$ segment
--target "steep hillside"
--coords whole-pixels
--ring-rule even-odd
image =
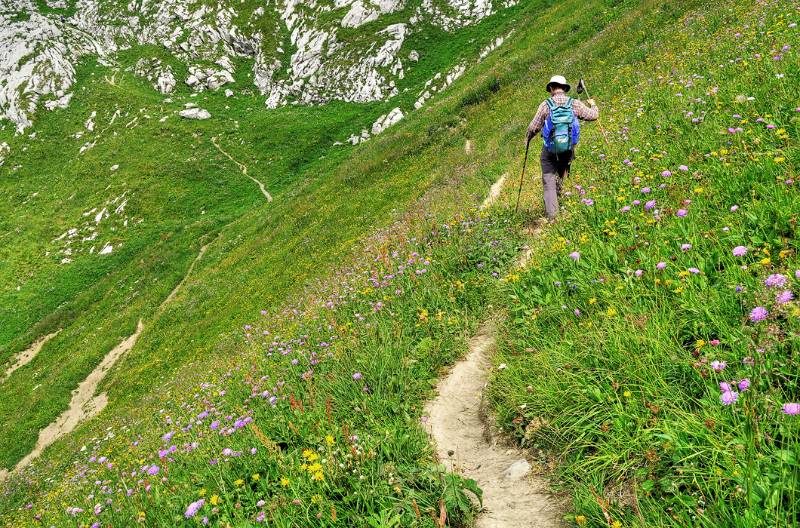
[[[498,424],[549,471],[567,526],[788,526],[797,518],[797,311],[796,182],[798,115],[797,5],[788,1],[708,3],[563,0],[519,5],[462,27],[435,3],[399,4],[358,28],[342,28],[344,15],[369,20],[366,2],[320,10],[306,21],[329,35],[335,13],[337,42],[399,24],[410,24],[421,8],[437,21],[402,42],[420,53],[419,64],[402,60],[405,79],[393,78],[399,93],[389,101],[266,108],[269,97],[238,76],[219,93],[178,82],[169,102],[133,70],[142,57],[172,48],[163,45],[115,51],[115,65],[105,66],[86,55],[77,68],[77,90],[68,108],[39,113],[23,137],[9,125],[2,137],[10,144],[2,256],[10,287],[2,299],[7,357],[52,333],[32,362],[15,370],[3,385],[1,453],[8,468],[31,450],[36,433],[70,404],[65,386],[77,386],[113,347],[133,334],[139,339],[102,382],[95,397],[109,406],[6,480],[0,495],[5,525],[152,526],[471,526],[481,485],[438,465],[421,421],[438,376],[464,353],[468,339],[486,319],[496,320],[498,349],[487,394]],[[525,127],[552,72],[585,77],[603,112],[600,122],[585,127],[559,223],[533,231],[542,189],[528,180],[520,216],[512,216]],[[396,107],[405,119],[356,148],[332,144],[353,134],[353,144]],[[507,185],[498,207],[477,211],[490,186],[505,174]],[[188,122],[174,115],[189,102],[209,111],[212,119]],[[177,79],[188,79],[193,62],[170,50],[172,65]],[[265,9],[261,35],[287,22]],[[237,57],[236,74],[256,67],[254,58]],[[105,115],[105,126],[89,130],[85,119]],[[521,271],[513,264],[527,245],[530,259]],[[99,130],[103,135],[79,156],[79,149]],[[41,194],[56,173],[57,192]],[[81,234],[64,253],[73,226]],[[111,244],[104,262],[94,253]]]
[[[39,433],[71,407],[72,393],[114,347],[145,325],[127,359],[144,371],[159,369],[165,375],[194,358],[221,351],[220,343],[259,309],[275,309],[351,252],[353,243],[374,228],[392,222],[392,215],[425,191],[431,180],[386,180],[385,194],[344,204],[338,182],[327,174],[350,153],[346,140],[357,144],[388,128],[444,87],[465,70],[466,61],[478,62],[500,43],[521,10],[457,7],[449,17],[422,15],[445,9],[437,4],[384,5],[382,17],[372,8],[363,25],[345,15],[362,4],[249,4],[136,2],[130,4],[13,2],[2,5],[0,111],[13,121],[0,124],[0,226],[0,319],[0,360],[15,371],[0,381],[5,397],[0,404],[0,467],[12,468],[34,448]],[[281,51],[287,72],[280,98],[265,88],[264,54]],[[182,306],[181,290],[192,285],[196,275],[209,271],[202,286],[216,289]],[[40,337],[53,335],[26,366],[14,367]],[[282,40],[266,41],[266,26],[277,28]],[[343,93],[358,86],[367,87],[364,97]],[[327,105],[295,104],[269,108],[290,101],[303,103],[333,100]],[[320,35],[326,46],[311,43],[309,35]],[[143,391],[147,378],[130,378]],[[386,34],[406,27],[400,40]],[[354,196],[371,192],[364,186]]]

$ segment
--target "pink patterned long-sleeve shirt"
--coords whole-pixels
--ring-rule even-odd
[[[537,111],[527,130],[527,139],[529,140],[541,131],[547,118],[551,112],[545,100],[539,106]],[[574,99],[572,108],[576,117],[580,119],[590,121],[598,119],[599,115],[599,110],[596,105],[588,106],[578,99]],[[568,98],[567,94],[562,90],[556,89],[551,96],[557,105],[562,105],[566,103]]]

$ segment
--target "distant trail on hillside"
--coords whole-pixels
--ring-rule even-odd
[[[68,409],[61,414],[57,419],[39,432],[39,436],[34,449],[19,462],[15,468],[17,470],[25,466],[41,454],[44,449],[63,436],[71,432],[80,423],[98,414],[109,403],[105,392],[95,395],[96,389],[107,373],[119,359],[133,347],[144,328],[143,321],[139,320],[135,332],[112,349],[78,387],[73,393]]]
[[[233,158],[229,153],[222,149],[218,142],[218,137],[212,137],[211,140],[212,144],[224,155],[231,161],[238,166],[242,173],[244,175],[256,183],[267,200],[268,202],[272,202],[273,198],[266,189],[263,183],[248,174],[248,170],[247,166]]]
[[[44,336],[35,341],[29,348],[19,354],[14,362],[6,371],[4,377],[0,379],[0,383],[9,378],[14,371],[31,362],[41,350],[44,345],[51,339],[57,335],[61,330],[57,331]]]
[[[162,312],[165,307],[173,300],[186,281],[192,273],[197,262],[202,259],[202,258],[211,243],[204,245],[201,247],[197,256],[190,265],[186,273],[179,283],[175,286],[168,296],[160,305],[157,311],[157,314]]]

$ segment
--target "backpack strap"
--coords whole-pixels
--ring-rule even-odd
[[[564,104],[565,108],[571,109],[574,101],[572,98],[568,98],[568,99],[565,105]]]

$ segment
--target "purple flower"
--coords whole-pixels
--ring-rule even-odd
[[[688,212],[686,209],[680,209],[676,212],[676,216],[680,217],[684,217],[687,216]]]
[[[648,194],[651,192],[651,188],[649,187],[643,187],[641,190],[642,193],[644,194]]]
[[[159,466],[155,465],[153,465],[149,467],[147,471],[148,475],[154,476],[158,474],[160,470]]]
[[[748,251],[747,247],[743,246],[739,245],[741,246],[736,246],[732,251],[733,256],[740,257],[744,256],[747,252]]]
[[[643,273],[643,270],[641,269],[636,269],[634,273],[636,277],[641,277]]]
[[[693,274],[698,274],[702,272],[697,268],[693,267],[689,267],[691,268],[688,268],[688,271]]]
[[[656,269],[661,270],[665,269],[667,267],[667,263],[662,261],[656,264]]]
[[[755,307],[751,312],[749,317],[752,322],[757,322],[762,321],[768,317],[769,313],[764,307]]]
[[[739,206],[738,205],[734,205],[730,207],[730,211],[732,212],[736,212],[738,210]]]
[[[190,518],[194,517],[197,513],[203,506],[205,503],[205,499],[202,498],[197,501],[189,504],[185,512],[185,518]]]
[[[729,392],[732,390],[731,385],[727,382],[720,382],[719,385],[721,391],[724,392]]]
[[[621,213],[626,213],[630,211],[631,207],[629,206],[623,206],[620,210]]]
[[[581,313],[579,309],[575,309],[573,312],[575,316],[579,317],[581,314]]]
[[[785,304],[793,300],[794,298],[793,292],[789,290],[785,290],[777,294],[776,299],[776,304]]]
[[[731,405],[737,401],[738,397],[738,393],[734,391],[724,391],[720,396],[720,400],[723,405]]]
[[[358,372],[354,372],[356,373],[352,374],[352,379],[357,381],[362,379],[363,377],[362,373]]]
[[[665,170],[661,172],[662,177],[669,177],[672,175],[671,171],[667,170]]]
[[[749,389],[751,383],[749,379],[750,378],[745,378],[738,382],[738,387],[741,392],[744,392]]]
[[[656,200],[651,200],[647,202],[646,202],[644,208],[645,206],[645,210],[649,210],[648,211],[654,208],[656,204]]]
[[[727,361],[723,361],[713,360],[710,365],[712,369],[716,372],[722,372],[727,366]]]
[[[580,259],[580,253],[576,251],[573,252],[569,254],[569,256],[572,260],[577,261]]]
[[[678,169],[685,172],[689,170],[688,166],[686,165],[680,165]]]
[[[166,442],[170,441],[173,436],[174,436],[174,432],[172,431],[170,431],[162,436],[162,440]]]
[[[788,415],[800,415],[800,403],[785,403],[783,406],[783,412]]]
[[[787,276],[780,274],[772,274],[767,277],[764,283],[767,287],[782,287],[786,284],[787,280]]]
[[[691,249],[692,247],[692,245],[688,243],[685,243],[681,245],[681,250],[683,251],[687,251]]]

